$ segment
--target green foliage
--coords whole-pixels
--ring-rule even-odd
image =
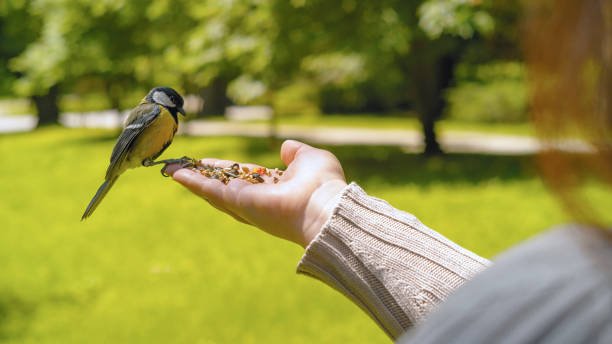
[[[169,84],[183,92],[205,97],[212,112],[221,113],[227,102],[226,95],[237,104],[268,104],[277,107],[277,113],[393,111],[410,107],[420,112],[423,117],[440,118],[440,91],[447,86],[453,75],[439,71],[462,59],[466,45],[496,47],[478,50],[489,60],[498,50],[493,41],[509,47],[515,37],[509,34],[515,22],[516,0],[502,1],[379,0],[355,1],[296,0],[292,1],[270,0],[248,1],[143,0],[101,1],[77,0],[7,0],[0,10],[0,39],[11,43],[0,47],[0,89],[11,89],[24,96],[43,95],[52,87],[59,86],[62,93],[103,94],[110,107],[120,109],[133,106],[132,100],[124,95],[130,92],[141,94],[154,85]]]
[[[477,32],[486,35],[493,33],[495,25],[494,20],[488,12],[478,5],[481,1],[467,0],[430,0],[424,2],[419,8],[419,25],[429,37],[435,39],[439,38],[442,34],[446,33],[466,39],[472,38]]]
[[[34,41],[40,30],[40,19],[29,15],[31,8],[29,1],[10,0],[6,0],[0,3],[0,95],[8,95],[13,94],[13,86],[17,79],[17,75],[9,68],[9,61],[23,52],[29,44]]]
[[[84,112],[108,110],[110,108],[112,108],[112,104],[110,104],[104,94],[97,92],[91,92],[83,95],[79,95],[73,94],[62,97],[59,102],[62,109],[67,112],[79,112],[84,113]],[[140,94],[130,94],[125,97],[132,99],[132,105],[136,103],[143,96]]]
[[[319,114],[318,97],[317,88],[313,86],[311,81],[305,80],[301,80],[293,83],[277,91],[277,92],[273,98],[273,107],[278,114],[282,116],[291,116],[300,115],[315,116]]]
[[[81,212],[102,179],[115,138],[114,132],[47,128],[34,133],[0,136],[0,152],[4,161],[0,168],[0,225],[0,340],[9,343],[201,343],[331,343],[348,342],[389,343],[384,334],[360,309],[322,283],[293,273],[303,249],[259,232],[226,216],[152,169],[128,170],[91,219],[79,223]],[[453,154],[443,159],[423,159],[391,147],[330,147],[343,164],[348,178],[359,182],[371,195],[381,197],[419,217],[424,223],[488,258],[564,218],[529,166],[531,158]],[[186,155],[251,161],[270,166],[281,166],[277,152],[269,149],[266,140],[239,138],[200,138],[178,137],[164,157]]]
[[[33,111],[32,105],[30,103],[27,99],[17,99],[12,97],[10,98],[4,98],[0,99],[0,115],[14,115],[31,114]]]
[[[240,104],[250,104],[258,101],[262,101],[262,99],[266,94],[268,90],[266,85],[260,80],[255,79],[249,75],[244,74],[233,80],[228,86],[228,96],[236,102]]]
[[[208,86],[215,78],[222,78],[229,82],[242,75],[247,75],[252,79],[260,79],[265,68],[269,67],[269,49],[270,41],[274,31],[274,23],[269,20],[269,3],[265,1],[255,2],[243,0],[235,1],[196,1],[184,0],[179,2],[187,9],[183,12],[186,18],[182,19],[190,23],[184,30],[176,35],[177,40],[165,49],[165,63],[174,66],[183,77],[183,84],[196,89]]]
[[[411,29],[404,20],[404,16],[413,17],[408,8],[414,8],[414,2],[400,3],[393,1],[342,1],[334,2],[315,0],[313,1],[274,1],[271,10],[271,20],[276,23],[277,33],[272,41],[270,69],[266,71],[266,80],[272,90],[285,88],[289,84],[296,81],[310,84],[317,95],[310,99],[304,99],[300,102],[311,102],[316,101],[315,105],[328,110],[353,110],[367,104],[381,85],[399,86],[395,79],[402,74],[395,66],[397,58],[409,51]],[[406,97],[405,84],[398,87],[404,89],[402,97]],[[275,93],[273,97],[283,97],[285,93]],[[365,94],[366,88],[374,92]],[[282,104],[289,101],[279,100]]]
[[[527,88],[525,72],[523,64],[519,62],[496,62],[484,65],[460,65],[457,70],[457,85],[447,91],[446,98],[449,103],[448,114],[452,118],[469,121],[496,122],[518,122],[527,120]]]

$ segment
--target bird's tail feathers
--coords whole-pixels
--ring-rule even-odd
[[[82,221],[89,217],[94,211],[105,196],[111,188],[118,178],[120,176],[115,176],[110,179],[106,180],[98,189],[96,193],[88,205],[83,215],[82,216],[81,221]]]

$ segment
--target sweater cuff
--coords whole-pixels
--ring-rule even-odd
[[[320,280],[343,293],[371,316],[392,339],[397,338],[410,327],[424,319],[431,310],[450,293],[488,265],[489,261],[461,247],[419,222],[413,215],[397,210],[384,201],[367,195],[357,184],[352,183],[344,189],[331,217],[317,236],[308,246],[297,268],[297,272]]]

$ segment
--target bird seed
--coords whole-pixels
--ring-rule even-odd
[[[223,168],[221,167],[215,167],[211,165],[200,165],[198,164],[191,169],[198,172],[203,176],[221,181],[223,184],[227,185],[231,179],[242,179],[254,184],[265,183],[265,179],[261,176],[273,177],[273,183],[279,183],[279,177],[283,175],[283,171],[276,168],[271,171],[270,169],[263,167],[256,167],[251,170],[245,166],[241,167],[238,163],[234,163],[232,166]]]

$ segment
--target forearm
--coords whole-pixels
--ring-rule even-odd
[[[298,266],[298,272],[312,276],[339,290],[366,311],[394,340],[409,327],[421,321],[437,303],[445,299],[448,294],[487,266],[489,261],[455,244],[438,233],[428,228],[411,215],[394,208],[384,201],[368,196],[355,184],[351,184],[343,192],[341,199],[328,223],[308,247]]]

